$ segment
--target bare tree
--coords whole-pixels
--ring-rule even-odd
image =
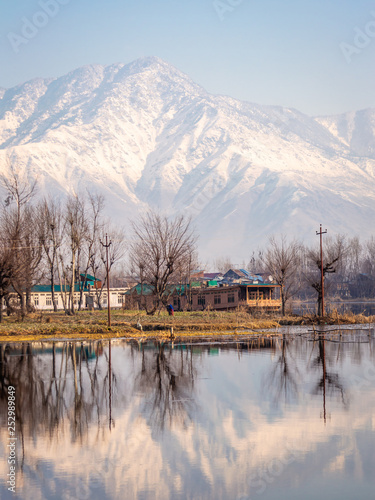
[[[82,251],[80,253],[81,258],[79,263],[80,269],[80,274],[82,274],[82,280],[78,280],[79,286],[79,310],[81,309],[83,300],[83,293],[87,280],[87,276],[96,253],[98,252],[98,240],[104,229],[104,224],[102,218],[102,214],[104,207],[104,199],[103,195],[95,194],[89,192],[87,193],[88,201],[88,211],[86,221],[86,234],[84,234]]]
[[[150,310],[146,310],[148,314],[154,314],[160,306],[168,301],[167,286],[176,281],[183,265],[188,266],[194,251],[197,239],[191,226],[191,222],[182,215],[171,219],[153,212],[149,212],[138,221],[133,223],[133,241],[130,248],[130,267],[146,283],[151,286],[153,297],[153,304]]]
[[[228,256],[224,257],[216,258],[213,262],[214,270],[219,272],[223,274],[227,272],[228,270],[233,269],[234,266],[230,257]]]
[[[20,300],[22,318],[31,307],[31,290],[36,278],[42,256],[42,249],[39,232],[35,229],[37,216],[36,209],[29,203],[35,194],[36,182],[31,184],[25,179],[10,165],[9,168],[10,173],[9,177],[2,176],[1,181],[7,192],[7,197],[3,205],[1,221],[1,226],[2,234],[7,246],[11,251],[14,265],[11,280],[12,285]]]
[[[61,274],[59,266],[59,252],[63,242],[63,231],[64,229],[62,211],[60,206],[54,199],[44,199],[38,207],[39,217],[39,231],[42,245],[47,263],[48,272],[51,289],[52,301],[55,313],[57,310],[57,301],[55,289],[55,279],[57,273],[60,278],[60,287],[61,285]],[[62,303],[66,306],[64,299]]]
[[[280,286],[282,306],[282,315],[285,316],[285,310],[287,301],[298,292],[298,280],[300,269],[300,244],[295,240],[288,242],[285,235],[282,235],[278,241],[274,235],[269,238],[269,245],[264,253],[262,253],[262,262],[266,271],[270,273],[275,281]]]
[[[256,274],[263,266],[263,251],[258,249],[256,253],[253,251],[249,261],[246,267],[251,273]]]
[[[360,242],[359,238],[356,236],[349,239],[347,245],[347,250],[343,258],[343,274],[344,278],[350,280],[354,280],[357,276],[360,271],[361,263],[363,252],[363,247]]]
[[[4,247],[4,242],[1,242],[0,253],[0,322],[4,321],[3,320],[3,312],[4,298],[8,295],[14,270],[14,263],[11,250],[7,248],[6,243]]]
[[[326,237],[323,246],[323,279],[329,274],[335,273],[339,270],[344,256],[347,251],[346,239],[344,235],[338,235],[334,238]],[[322,311],[322,297],[321,274],[321,265],[320,248],[311,248],[306,250],[309,269],[305,274],[305,278],[318,294],[317,300],[318,308],[318,315],[321,315]]]
[[[70,271],[69,288],[69,310],[70,314],[75,314],[75,303],[74,298],[75,286],[75,282],[79,280],[79,266],[80,254],[83,242],[88,229],[86,216],[84,199],[77,195],[69,197],[66,204],[65,218],[67,235],[69,243],[71,262],[68,267]]]

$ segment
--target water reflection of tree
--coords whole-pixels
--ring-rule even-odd
[[[31,343],[23,343],[20,348],[12,348],[8,345],[0,345],[0,405],[4,411],[7,400],[7,389],[10,385],[16,387],[16,425],[23,441],[25,434],[35,438],[39,434],[58,438],[59,427],[67,420],[69,424],[72,441],[82,441],[87,434],[90,423],[96,420],[100,424],[101,415],[107,412],[108,394],[108,386],[105,382],[109,376],[108,364],[105,364],[103,383],[98,354],[103,352],[103,348],[100,342],[86,343],[86,345],[65,342],[60,349],[53,342],[51,356],[41,355],[34,350]],[[88,353],[96,352],[95,359],[89,360]],[[116,379],[112,372],[112,381],[116,383]]]
[[[267,377],[267,384],[269,392],[273,397],[274,404],[277,406],[283,397],[286,404],[294,400],[298,399],[298,388],[297,377],[299,374],[297,366],[291,350],[291,340],[287,340],[286,334],[282,334],[280,353],[275,363],[273,363],[271,370]]]
[[[335,360],[336,356],[333,350],[327,348],[324,332],[317,342],[314,341],[313,348],[313,353],[315,356],[312,360],[311,365],[314,371],[319,373],[318,379],[313,389],[312,394],[317,395],[322,394],[323,398],[323,417],[325,422],[327,417],[326,404],[326,396],[332,397],[334,395],[339,394],[344,408],[348,408],[348,403],[344,386],[339,375],[333,368],[337,361]],[[340,354],[341,347],[340,343],[338,343]]]
[[[165,425],[172,426],[175,422],[183,427],[187,426],[192,417],[195,406],[193,397],[194,387],[194,381],[197,375],[196,363],[198,358],[193,355],[192,348],[186,348],[172,349],[171,345],[161,343],[156,346],[156,350],[146,350],[142,345],[141,362],[141,370],[135,377],[135,390],[146,396],[143,406],[143,411],[147,414],[150,425],[159,430],[163,430]]]

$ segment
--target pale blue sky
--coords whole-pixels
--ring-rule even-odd
[[[77,67],[92,63],[109,64],[117,62],[127,63],[139,57],[155,55],[164,59],[186,73],[210,92],[224,94],[237,98],[263,104],[274,104],[296,108],[311,115],[330,114],[375,106],[375,0],[221,0],[161,0],[157,1],[143,0],[0,0],[1,11],[0,26],[0,86],[9,87],[35,77],[52,77],[64,74]],[[38,17],[42,9],[40,4],[47,1],[63,3],[53,17],[49,13]],[[27,38],[22,35],[25,19],[44,26],[29,29]],[[356,28],[368,34],[356,39]],[[347,42],[345,58],[341,45]]]

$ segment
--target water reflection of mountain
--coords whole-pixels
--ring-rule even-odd
[[[318,485],[317,471],[325,471],[325,482],[331,477],[336,481],[353,469],[357,481],[373,481],[370,472],[375,464],[367,446],[375,445],[370,423],[375,410],[375,393],[372,381],[365,380],[360,392],[353,391],[354,381],[364,377],[366,363],[374,364],[373,343],[359,343],[342,336],[342,342],[300,337],[288,335],[227,344],[180,344],[111,342],[111,354],[108,342],[68,343],[37,345],[1,346],[0,387],[1,419],[5,415],[6,387],[11,384],[16,386],[18,430],[23,436],[24,456],[21,443],[17,453],[24,471],[19,473],[21,498],[64,498],[51,492],[64,491],[66,498],[78,498],[83,487],[87,498],[134,498],[173,500],[177,498],[233,499],[255,495],[248,478],[281,462],[288,456],[294,457],[279,475],[273,475],[262,498],[277,498],[276,492],[294,500],[301,497],[301,490],[287,490],[294,484],[313,481]],[[323,363],[327,374],[337,374],[350,402],[344,407],[340,391],[326,389],[327,414],[331,415],[325,426],[321,420],[323,388],[315,391],[323,376]],[[0,447],[6,442],[5,422],[1,421]],[[0,460],[0,476],[6,474],[6,464]],[[4,491],[0,481],[0,498]]]
[[[111,351],[109,342],[59,342],[8,344],[0,344],[0,406],[5,406],[8,384],[17,387],[17,417],[22,434],[26,428],[31,435],[47,430],[51,438],[62,420],[66,417],[70,422],[72,439],[83,439],[89,425],[96,422],[98,426],[111,426],[112,410],[121,411],[125,401],[135,394],[142,397],[141,412],[146,415],[149,426],[161,430],[174,421],[184,425],[191,419],[196,408],[194,397],[196,381],[205,370],[205,358],[236,352],[237,357],[258,352],[270,352],[273,361],[263,379],[267,392],[266,397],[272,398],[275,406],[298,401],[303,371],[310,371],[315,377],[313,394],[333,395],[339,393],[344,407],[347,403],[344,386],[337,369],[350,351],[350,356],[356,363],[361,361],[361,343],[329,342],[323,337],[307,342],[300,338],[284,334],[280,336],[272,336],[215,344],[144,342],[116,343],[115,349],[125,351],[128,365],[124,371],[124,363],[116,364],[111,363]],[[304,367],[299,360],[307,356],[309,360]]]

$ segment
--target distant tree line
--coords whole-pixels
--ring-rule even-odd
[[[248,268],[254,272],[261,270],[269,273],[281,287],[282,313],[285,314],[287,301],[292,297],[307,299],[315,297],[318,305],[318,314],[321,314],[322,300],[321,277],[321,262],[319,241],[313,245],[307,246],[295,239],[289,241],[285,235],[270,237],[267,246],[251,257]],[[338,234],[334,236],[325,235],[323,239],[323,270],[325,291],[328,296],[344,299],[371,298],[375,297],[375,238],[373,237],[361,243],[358,237],[349,238],[345,235]]]
[[[103,196],[88,191],[84,194],[69,195],[64,202],[48,197],[36,200],[36,185],[21,177],[10,165],[9,170],[10,174],[1,178],[2,184],[6,191],[6,197],[2,203],[0,217],[0,321],[2,320],[4,300],[8,311],[12,309],[11,297],[18,296],[17,307],[22,317],[33,310],[31,295],[34,284],[47,283],[51,285],[52,303],[56,311],[58,295],[60,293],[65,313],[72,314],[83,306],[83,294],[88,273],[102,281],[102,286],[93,290],[98,306],[101,307],[101,297],[106,278],[105,270],[106,262],[105,249],[101,243],[107,232],[111,241],[108,266],[110,270],[123,256],[123,232],[112,227],[105,219],[103,214],[104,204]],[[74,292],[79,294],[79,301],[74,301]]]
[[[290,239],[284,234],[277,236],[272,235],[265,246],[253,252],[248,263],[244,262],[239,266],[228,256],[214,259],[213,270],[225,273],[228,269],[238,267],[249,270],[253,275],[260,273],[268,273],[280,287],[282,307],[282,314],[285,315],[288,302],[292,297],[300,299],[315,299],[317,303],[317,313],[321,314],[322,299],[320,247],[318,238],[316,244],[306,245],[296,239]],[[325,292],[329,298],[350,299],[361,299],[375,298],[375,237],[371,237],[363,242],[357,237],[351,237],[341,234],[333,236],[328,234],[323,236],[323,268]]]

